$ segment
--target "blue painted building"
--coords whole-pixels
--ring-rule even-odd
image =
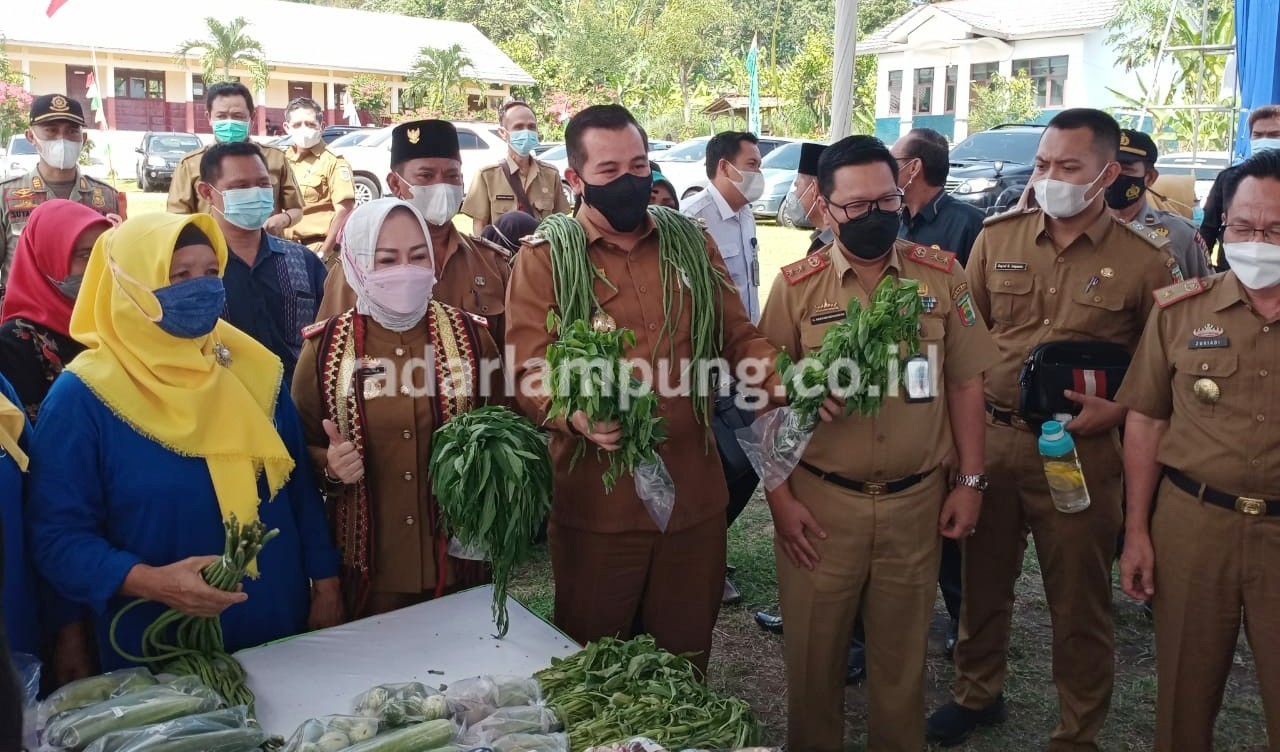
[[[1085,106],[1111,110],[1123,106],[1123,100],[1113,90],[1138,97],[1138,78],[1150,79],[1149,71],[1124,72],[1116,63],[1116,56],[1107,42],[1106,24],[1116,15],[1120,0],[954,0],[917,6],[858,44],[857,53],[877,55],[878,70],[875,135],[890,144],[913,127],[929,127],[957,142],[969,135],[969,110],[974,90],[985,85],[994,73],[1009,77],[1023,71],[1036,82],[1040,116],[1034,121],[1043,124],[1063,109]]]

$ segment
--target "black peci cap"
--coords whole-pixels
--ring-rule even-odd
[[[456,128],[450,122],[439,120],[420,120],[402,123],[393,130],[391,138],[391,165],[393,169],[408,160],[423,158],[445,158],[461,161],[460,147]]]
[[[813,142],[802,142],[798,168],[798,174],[816,177],[817,175],[818,163],[821,156],[826,147],[825,145]]]
[[[83,115],[83,109],[79,102],[62,94],[50,94],[33,98],[30,110],[30,124],[35,125],[62,120],[72,122],[82,126],[86,125]]]
[[[1158,158],[1158,149],[1152,138],[1144,132],[1128,129],[1122,129],[1119,148],[1117,158],[1119,162],[1126,163],[1143,162],[1154,165]]]

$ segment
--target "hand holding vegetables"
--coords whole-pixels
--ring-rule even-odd
[[[326,472],[329,476],[349,485],[359,482],[364,477],[364,464],[363,460],[354,444],[341,435],[335,423],[331,420],[325,418],[323,425],[326,435],[330,442],[326,454],[327,467]]]
[[[621,423],[615,420],[601,421],[593,421],[584,410],[578,410],[571,416],[570,425],[581,435],[604,450],[610,452],[617,451],[620,447],[623,434]]]
[[[216,617],[229,607],[247,600],[248,596],[242,592],[222,590],[211,586],[201,575],[202,570],[220,560],[219,556],[201,556],[187,558],[166,566],[154,567],[143,564],[135,565],[126,576],[120,591],[121,595],[159,602],[175,610],[191,616],[209,618]]]

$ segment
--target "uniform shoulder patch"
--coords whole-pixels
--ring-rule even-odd
[[[1017,218],[1033,214],[1038,213],[1040,209],[1019,209],[1015,208],[1004,212],[987,217],[983,220],[983,226],[986,227],[994,225]]]
[[[479,245],[482,245],[490,249],[508,259],[512,256],[512,253],[506,248],[494,242],[482,237],[472,236],[471,239]]]
[[[1209,290],[1212,285],[1211,279],[1194,278],[1189,280],[1168,286],[1154,291],[1153,295],[1157,306],[1162,309],[1170,306],[1180,301],[1188,299]]]
[[[1114,218],[1115,222],[1156,249],[1163,249],[1170,244],[1167,231],[1162,234],[1155,229],[1137,220],[1126,222],[1118,218]]]
[[[522,236],[519,240],[522,245],[528,245],[532,247],[548,244],[548,240],[536,234]]]
[[[302,328],[301,332],[304,339],[311,339],[323,332],[327,325],[331,319],[324,319]]]
[[[935,248],[917,244],[905,255],[913,262],[946,272],[950,273],[954,266],[956,257],[954,253]]]
[[[787,282],[793,285],[825,269],[831,264],[828,253],[821,251],[808,256],[804,259],[783,267],[782,273]]]

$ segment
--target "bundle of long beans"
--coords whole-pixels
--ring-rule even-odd
[[[219,617],[195,617],[171,608],[162,613],[142,634],[142,656],[134,656],[122,649],[117,640],[116,630],[123,615],[147,600],[139,598],[118,611],[110,625],[111,646],[126,660],[150,666],[154,671],[194,676],[223,696],[232,705],[245,705],[252,708],[255,697],[246,684],[246,674],[242,666],[225,649],[222,627]],[[278,534],[279,530],[269,530],[257,519],[242,526],[233,513],[224,523],[226,534],[224,551],[221,557],[202,570],[202,577],[209,585],[224,591],[234,591],[242,582],[263,546]]]

